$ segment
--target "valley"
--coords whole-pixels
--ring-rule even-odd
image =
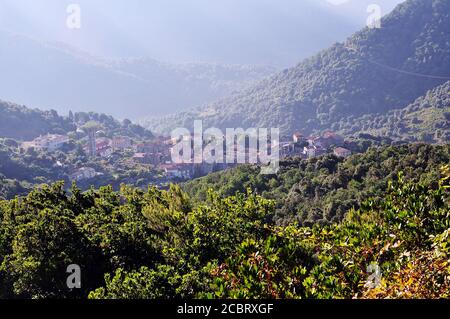
[[[132,36],[106,17],[102,22],[117,33],[117,51],[132,52],[141,46],[134,41],[160,23],[167,42],[147,41],[141,51],[165,52],[176,41],[170,56],[196,54],[207,57],[215,50],[217,61],[224,57],[255,61],[278,57],[281,65],[297,53],[299,63],[284,69],[263,65],[194,62],[171,63],[149,58],[99,58],[65,45],[36,40],[31,37],[0,30],[0,300],[155,300],[162,305],[180,301],[178,312],[214,315],[208,300],[239,301],[245,311],[270,309],[261,306],[262,302],[288,301],[303,308],[303,301],[335,299],[346,311],[360,299],[414,299],[449,300],[450,289],[450,0],[405,0],[379,21],[379,27],[364,27],[343,41],[346,26],[325,34],[322,27],[299,33],[297,14],[277,2],[264,1],[261,12],[247,12],[255,3],[242,4],[241,11],[227,11],[234,2],[219,3],[214,15],[189,1],[164,11],[167,2],[159,3],[161,21],[148,19],[152,12],[141,11],[147,19],[131,21],[140,27]],[[345,10],[356,10],[363,2],[339,1],[294,3],[307,10],[309,15],[338,28]],[[314,48],[303,40],[320,36],[320,44],[331,34],[340,40],[305,59],[302,55]],[[113,50],[110,38],[102,39],[113,31],[96,30],[97,50]],[[128,18],[137,7],[130,6],[119,12]],[[72,35],[72,41],[83,43],[89,39]],[[242,48],[232,44],[237,40],[247,39]],[[293,47],[277,47],[289,39]],[[11,8],[11,16],[26,18]],[[221,36],[201,38],[215,31]],[[252,16],[249,20],[237,21],[241,16]],[[172,21],[172,14],[184,19]],[[323,304],[312,303],[316,310]]]

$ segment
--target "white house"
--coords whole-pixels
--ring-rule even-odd
[[[176,164],[166,164],[162,166],[167,177],[172,178],[177,178],[186,179],[191,178],[192,173],[191,171],[191,167],[190,165]]]
[[[105,158],[106,158],[110,157],[113,153],[113,149],[111,147],[107,147],[107,148],[102,149],[97,152],[98,156]]]
[[[350,150],[340,147],[339,147],[334,150],[334,155],[338,157],[346,158],[350,156],[351,156],[352,152]]]
[[[114,136],[112,140],[112,146],[114,150],[121,150],[131,148],[132,143],[131,138],[130,138],[126,136]]]
[[[65,135],[49,134],[44,136],[39,136],[39,137],[30,142],[25,142],[21,145],[24,149],[33,148],[40,150],[54,151],[60,148],[65,144],[69,142],[69,137]]]
[[[316,147],[314,146],[307,146],[309,147],[304,147],[303,154],[307,156],[307,158],[312,158],[316,157]]]
[[[77,170],[71,174],[69,176],[70,180],[75,181],[79,181],[89,179],[94,177],[97,175],[96,171],[92,168],[86,167],[84,167]]]

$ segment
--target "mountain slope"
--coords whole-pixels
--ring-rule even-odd
[[[403,109],[390,111],[384,114],[367,114],[358,118],[350,118],[341,122],[333,128],[339,131],[345,135],[369,134],[379,136],[385,136],[395,140],[399,140],[409,142],[419,141],[448,143],[450,140],[450,80],[445,83],[431,90]]]
[[[288,223],[295,220],[301,224],[313,224],[319,222],[327,223],[340,221],[351,208],[359,208],[361,203],[370,197],[378,197],[386,187],[389,180],[395,180],[398,173],[403,172],[405,179],[435,182],[440,178],[436,174],[442,166],[450,162],[450,145],[432,145],[416,143],[407,145],[395,146],[372,147],[362,154],[356,154],[346,159],[339,158],[329,155],[307,160],[292,158],[281,162],[279,174],[275,175],[261,175],[258,166],[241,166],[225,171],[212,174],[186,183],[183,188],[194,199],[199,203],[207,200],[208,190],[212,189],[224,197],[233,195],[237,192],[243,192],[250,189],[266,198],[276,200],[277,208],[274,220],[278,223]]]
[[[162,115],[182,110],[195,105],[212,101],[274,73],[274,68],[263,66],[197,64],[183,65],[163,63],[149,59],[119,60],[109,60],[97,58],[78,50],[59,43],[55,44],[43,43],[25,36],[0,31],[0,98],[38,107],[49,107],[63,113],[74,111],[94,111],[113,115],[119,118],[133,118],[150,115]]]
[[[405,107],[430,89],[450,80],[450,0],[410,0],[398,6],[391,14],[383,18],[381,29],[365,29],[351,37],[344,43],[339,43],[298,65],[261,82],[249,89],[207,106],[150,123],[150,127],[157,131],[168,131],[174,127],[191,127],[194,119],[203,119],[207,125],[221,128],[241,126],[246,127],[280,127],[286,134],[299,129],[307,132],[326,128],[350,116],[361,116],[365,114],[386,112],[392,109]]]
[[[302,220],[303,204],[319,205],[325,210],[311,209],[306,224],[315,224],[311,227],[300,227],[294,220],[281,227],[270,221],[275,212],[275,203],[252,192],[224,198],[214,191],[199,207],[175,185],[165,192],[152,187],[145,191],[124,185],[117,193],[110,186],[83,192],[75,186],[66,192],[62,183],[37,187],[27,196],[0,202],[0,299],[74,299],[189,300],[203,298],[263,300],[288,299],[341,299],[369,298],[392,299],[446,299],[450,297],[449,261],[450,251],[448,234],[450,206],[448,189],[450,176],[448,165],[439,171],[439,161],[450,158],[442,146],[423,145],[419,147],[375,150],[338,164],[336,173],[326,168],[332,163],[298,163],[307,169],[302,171],[294,162],[291,170],[317,179],[303,178],[293,187],[287,201]],[[74,263],[82,268],[83,282],[81,289],[67,289],[67,265]],[[382,284],[376,289],[369,285],[367,265],[377,265],[382,274]],[[384,173],[411,166],[416,167],[413,172],[406,172],[404,178]],[[337,183],[347,184],[346,177],[352,178],[345,191],[340,194],[327,187]],[[341,215],[346,216],[342,223],[329,224],[327,220],[338,220]],[[320,198],[331,200],[336,204],[324,205]],[[345,199],[349,193],[355,204]],[[362,207],[355,212],[351,206]],[[355,199],[355,189],[361,196]],[[374,197],[369,192],[375,188]],[[309,192],[302,192],[304,185]],[[363,186],[368,192],[360,192]]]
[[[54,133],[63,134],[76,129],[73,123],[67,118],[58,115],[56,111],[43,111],[36,109],[30,109],[26,107],[0,100],[0,137],[12,138],[22,140],[27,140],[49,133]]]
[[[83,112],[71,113],[69,117],[60,115],[54,110],[45,111],[37,109],[31,109],[25,106],[20,105],[0,100],[0,138],[10,138],[20,140],[30,140],[42,135],[50,133],[53,134],[65,134],[75,131],[77,127],[89,121],[96,121],[101,125],[106,135],[124,135],[137,138],[152,138],[153,134],[149,131],[138,125],[124,121],[121,122],[111,116],[92,112],[87,113]]]

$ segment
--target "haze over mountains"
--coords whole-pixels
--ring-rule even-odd
[[[403,108],[428,91],[450,79],[450,0],[434,0],[430,1],[410,0],[400,5],[390,14],[384,18],[380,29],[364,29],[342,43],[337,44],[292,68],[286,70],[248,89],[205,107],[151,123],[150,127],[158,131],[168,132],[172,127],[191,127],[194,119],[203,119],[208,127],[279,127],[285,133],[301,130],[307,133],[322,129],[339,128],[341,124],[366,114],[384,113],[390,110]]]
[[[368,5],[375,2],[371,0],[349,0],[340,5],[333,5],[331,0],[304,0],[300,1],[284,0],[215,0],[154,0],[150,1],[136,0],[121,1],[99,0],[48,0],[44,1],[24,0],[2,0],[0,4],[0,28],[29,35],[35,38],[50,41],[60,41],[100,56],[115,57],[146,56],[162,61],[168,61],[176,63],[187,62],[203,62],[225,64],[257,64],[281,66],[290,66],[337,41],[342,40],[366,23]],[[67,28],[65,22],[68,15],[66,11],[67,5],[73,3],[79,4],[81,11],[81,29],[73,30]],[[384,14],[391,11],[394,6],[403,0],[376,0]]]
[[[54,109],[65,115],[69,110],[104,112],[120,118],[129,117],[133,119],[169,114],[213,101],[248,87],[278,70],[280,66],[292,65],[336,41],[343,39],[364,24],[368,14],[366,10],[369,0],[348,2],[341,5],[332,5],[328,0],[312,1],[268,1],[211,1],[201,0],[127,1],[81,0],[76,2],[81,8],[81,29],[72,30],[66,27],[67,7],[72,1],[49,0],[42,2],[27,0],[3,0],[0,5],[0,35],[0,99],[43,109]],[[398,0],[378,0],[383,12],[389,12]]]
[[[0,31],[0,71],[3,75],[0,80],[0,95],[2,99],[8,100],[45,109],[52,108],[64,113],[70,111],[94,111],[110,113],[121,118],[165,114],[210,101],[244,87],[272,73],[275,69],[263,66],[223,65],[207,64],[175,64],[163,63],[150,59],[130,59],[110,60],[97,58],[83,52],[61,44],[44,43],[25,36]]]

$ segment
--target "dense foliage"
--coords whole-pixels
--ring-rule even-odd
[[[345,135],[349,135],[364,136],[364,134],[387,137],[397,141],[414,142],[418,141],[427,142],[448,143],[450,139],[450,80],[444,84],[431,90],[411,104],[403,109],[392,110],[387,113],[369,114],[356,118],[352,116],[344,119],[332,126],[333,129],[340,132]]]
[[[127,119],[120,121],[109,115],[92,112],[78,112],[74,113],[70,112],[68,117],[81,128],[86,124],[92,121],[98,123],[100,129],[103,134],[101,135],[111,138],[114,136],[126,136],[135,139],[149,139],[153,137],[153,134],[148,130],[137,124],[133,123]]]
[[[21,154],[18,149],[18,144],[15,140],[9,139],[0,139],[0,198],[10,198],[16,195],[23,195],[29,192],[34,184],[46,183],[57,180],[62,177],[62,168],[54,164],[56,160],[53,156],[44,153],[30,152],[25,154]]]
[[[12,103],[8,103],[0,100],[0,136],[22,140],[28,140],[47,133],[63,134],[76,129],[75,125],[68,119],[58,115],[56,111],[43,111],[36,109],[30,109],[24,106],[20,106]]]
[[[188,182],[183,188],[198,202],[206,200],[205,195],[209,189],[213,189],[224,197],[233,195],[237,192],[244,192],[248,187],[264,197],[277,201],[274,221],[283,225],[295,221],[302,225],[311,225],[317,223],[326,224],[342,220],[346,212],[353,208],[359,209],[361,202],[370,197],[377,197],[382,196],[389,180],[396,180],[398,172],[404,172],[406,180],[415,180],[419,182],[436,181],[440,178],[437,174],[440,166],[450,163],[450,148],[449,144],[438,146],[422,144],[411,144],[413,145],[373,147],[363,154],[357,154],[345,159],[338,158],[333,155],[327,155],[309,160],[289,159],[280,163],[281,169],[277,175],[259,175],[259,168],[250,166],[241,166],[231,170],[212,174],[202,178]]]
[[[78,126],[82,126],[86,122],[93,120],[100,123],[105,135],[110,137],[114,135],[123,135],[135,138],[145,139],[153,137],[152,133],[141,126],[134,124],[127,120],[121,122],[108,115],[91,112],[82,112],[74,113],[70,112],[68,116],[60,116],[55,110],[45,111],[37,109],[32,109],[12,103],[5,102],[0,100],[0,137],[10,138],[23,141],[26,140],[31,140],[41,135],[49,134],[67,134],[76,130]]]
[[[215,192],[209,192],[206,202],[196,204],[176,185],[165,192],[151,187],[147,191],[125,186],[117,193],[109,186],[82,192],[74,185],[68,194],[61,183],[37,188],[25,197],[0,202],[0,298],[206,298],[423,298],[449,298],[450,252],[449,166],[445,166],[430,173],[417,168],[415,181],[406,178],[407,170],[383,188],[379,196],[361,202],[358,210],[350,209],[341,223],[303,227],[295,222],[280,226],[273,224],[272,217],[276,212],[276,203],[249,191],[224,198]],[[82,289],[68,289],[66,285],[66,267],[77,263],[82,269]],[[381,279],[372,286],[370,265],[380,267]],[[379,165],[375,159],[373,165]]]

